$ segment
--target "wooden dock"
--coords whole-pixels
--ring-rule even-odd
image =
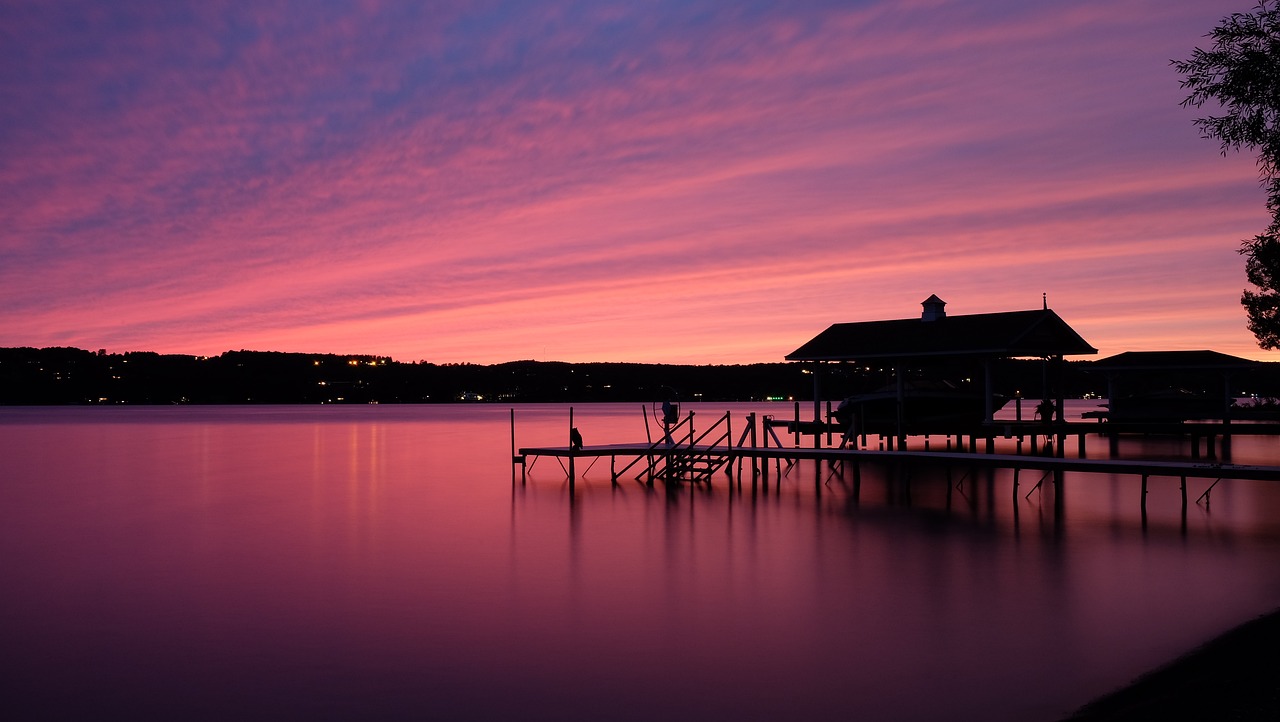
[[[610,479],[614,486],[629,476],[647,485],[659,480],[669,484],[698,483],[710,485],[719,470],[741,486],[744,462],[750,462],[749,472],[753,485],[760,476],[767,489],[769,463],[777,465],[780,480],[783,461],[789,467],[802,459],[857,470],[862,463],[897,464],[926,464],[973,469],[1011,469],[1016,473],[1021,470],[1041,471],[1061,483],[1063,472],[1140,476],[1144,506],[1148,478],[1154,477],[1181,478],[1184,505],[1188,477],[1214,481],[1199,498],[1207,500],[1215,484],[1224,479],[1280,481],[1280,466],[1221,463],[1214,459],[1214,439],[1220,437],[1225,448],[1231,435],[1280,435],[1280,424],[1208,423],[1182,424],[1119,424],[1088,422],[1029,423],[999,422],[966,430],[967,434],[948,434],[941,445],[929,436],[921,438],[879,437],[878,448],[867,448],[867,437],[851,440],[853,447],[822,446],[822,437],[831,432],[825,427],[802,427],[764,417],[760,424],[752,413],[736,443],[732,440],[730,414],[726,414],[695,438],[692,413],[659,441],[594,445],[575,448],[568,446],[515,447],[514,412],[512,419],[512,462],[521,466],[521,479],[540,457],[556,458],[564,469],[572,492],[580,459],[588,462],[587,470],[600,461],[608,458]],[[1114,437],[1121,434],[1176,435],[1194,439],[1193,458],[1185,460],[1091,459],[1084,456],[1084,438],[1090,434]],[[994,441],[998,439],[1017,439],[1018,453],[994,453]],[[1079,455],[1070,458],[1064,454],[1067,436],[1077,436]],[[789,428],[794,443],[785,444],[773,428]],[[1208,439],[1207,460],[1199,459],[1199,440]],[[805,430],[813,440],[813,448],[799,446]]]

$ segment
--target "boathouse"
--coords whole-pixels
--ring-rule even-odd
[[[1208,350],[1181,351],[1136,351],[1126,352],[1094,362],[1087,371],[1106,375],[1108,410],[1086,415],[1110,421],[1157,421],[1180,422],[1192,419],[1220,419],[1227,422],[1247,409],[1236,407],[1234,401],[1237,394],[1232,385],[1263,366],[1261,362]]]
[[[1061,380],[1061,363],[1065,356],[1096,354],[1097,350],[1043,302],[1043,309],[949,316],[945,309],[946,303],[935,294],[922,302],[922,314],[916,318],[834,324],[786,356],[786,360],[815,364],[814,421],[819,418],[821,364],[846,362],[891,367],[896,384],[899,422],[896,436],[902,437],[901,411],[907,391],[904,370],[920,365],[975,364],[982,368],[985,410],[981,420],[990,424],[994,414],[992,368],[994,361],[1011,358],[1041,358],[1047,363],[1041,398],[1056,399],[1056,412],[1060,418],[1064,395]]]

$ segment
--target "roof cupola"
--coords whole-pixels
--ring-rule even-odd
[[[922,303],[923,309],[921,320],[926,321],[933,321],[946,317],[945,307],[946,302],[942,300],[936,295],[932,295]]]

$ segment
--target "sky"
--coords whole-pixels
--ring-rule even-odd
[[[945,299],[949,315],[1040,308],[1043,300],[1101,353],[1202,348],[1268,361],[1280,355],[1258,350],[1238,301],[1246,283],[1239,242],[1264,230],[1269,219],[1253,155],[1222,152],[1192,124],[1212,109],[1185,109],[1172,59],[1186,58],[1227,13],[1250,10],[1252,0],[1117,0],[653,1],[335,2],[320,0],[235,2],[0,0],[0,345],[212,355],[231,350],[377,354],[405,361],[494,363],[518,359],[713,364],[776,362],[832,323],[916,317],[930,293]]]

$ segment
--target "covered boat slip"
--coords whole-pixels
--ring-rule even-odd
[[[1111,422],[1176,422],[1194,419],[1221,419],[1225,424],[1234,419],[1280,420],[1273,409],[1265,409],[1260,405],[1242,406],[1235,404],[1234,380],[1262,366],[1259,362],[1207,350],[1178,351],[1125,352],[1091,364],[1089,373],[1105,375],[1107,383],[1107,409],[1087,416]]]
[[[813,423],[824,423],[822,383],[825,365],[850,363],[892,368],[892,388],[856,395],[844,401],[845,414],[838,422],[852,435],[892,433],[901,449],[909,435],[944,434],[976,424],[991,424],[1003,401],[994,391],[994,364],[1001,359],[1038,358],[1046,361],[1039,398],[1053,400],[1054,406],[1043,405],[1037,413],[1044,422],[1061,422],[1064,394],[1060,367],[1065,356],[1098,353],[1082,337],[1046,305],[1036,310],[947,316],[944,301],[933,294],[921,304],[924,310],[919,318],[834,324],[784,358],[810,364],[814,382]],[[952,368],[964,365],[980,369],[981,382],[968,389],[941,389],[936,378],[923,383],[907,377],[912,368]]]

